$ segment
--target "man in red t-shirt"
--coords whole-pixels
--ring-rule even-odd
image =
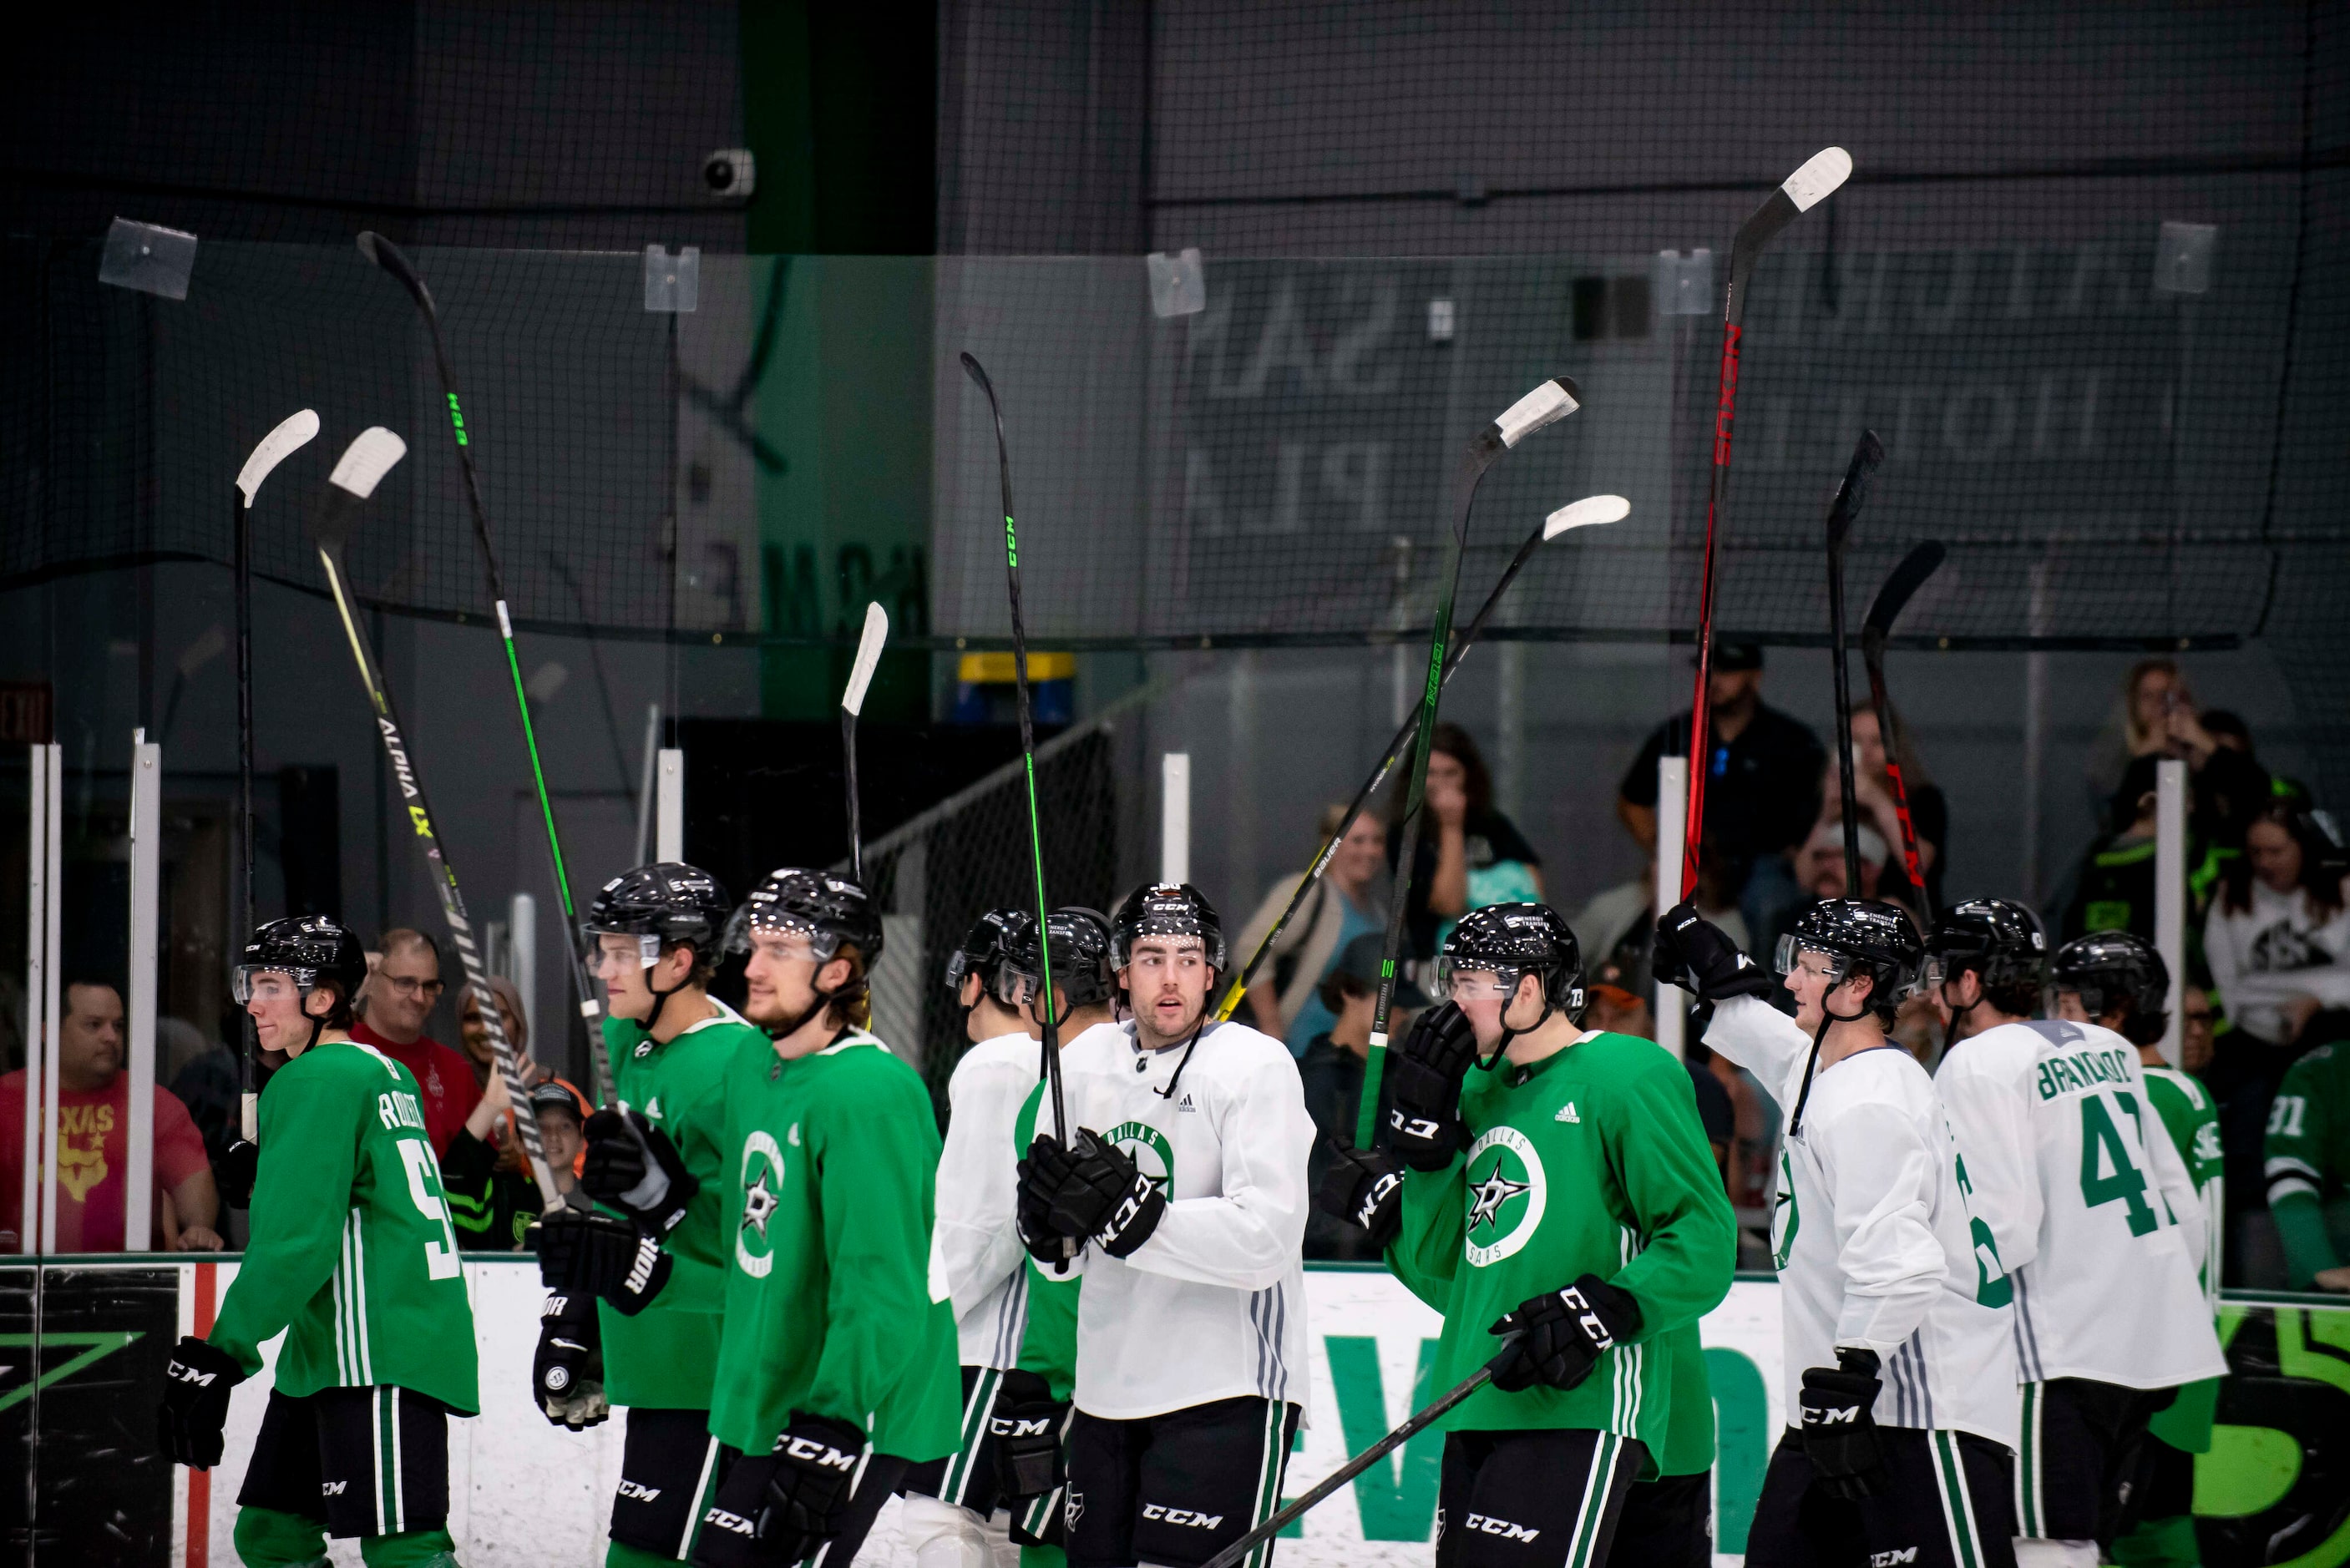
[[[63,986],[59,1054],[56,1252],[110,1252],[125,1251],[130,1084],[122,1069],[125,1054],[124,1006],[118,990],[105,982],[74,979]],[[219,1199],[201,1134],[182,1102],[159,1084],[153,1091],[151,1234],[138,1239],[138,1248],[219,1251],[224,1243],[214,1230]],[[28,1251],[21,1235],[26,1074],[20,1069],[0,1077],[0,1251]],[[166,1199],[178,1224],[176,1235],[165,1226]]]
[[[421,1034],[443,989],[437,947],[425,933],[400,927],[385,932],[380,940],[381,961],[365,985],[366,1010],[349,1032],[353,1040],[375,1048],[411,1069],[421,1091],[426,1128],[436,1155],[444,1155],[453,1136],[463,1127],[481,1093],[469,1061],[458,1052]]]

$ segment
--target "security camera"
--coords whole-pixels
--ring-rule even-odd
[[[748,149],[721,149],[707,155],[702,167],[702,176],[707,192],[714,198],[739,200],[750,198],[755,189],[755,167],[754,154]]]

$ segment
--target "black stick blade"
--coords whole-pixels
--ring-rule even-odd
[[[1939,541],[1929,540],[1914,547],[1897,566],[1878,592],[1866,618],[1863,636],[1865,644],[1873,639],[1881,646],[1893,623],[1913,596],[1941,565],[1947,553]]]
[[[962,367],[967,375],[985,392],[992,405],[995,402],[995,394],[989,376],[976,358],[969,350],[961,351],[959,358]]]
[[[1874,474],[1883,459],[1885,449],[1874,430],[1864,430],[1827,514],[1826,526],[1831,544],[1840,545],[1864,504]]]
[[[358,249],[372,263],[394,277],[425,310],[435,310],[434,303],[422,278],[398,246],[379,233],[363,230],[357,238]]]

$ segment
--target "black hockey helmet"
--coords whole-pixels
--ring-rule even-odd
[[[2028,908],[2012,900],[1989,898],[1966,900],[1942,912],[1926,943],[1926,981],[1932,986],[1956,981],[1966,970],[1975,971],[1984,989],[2019,985],[2037,992],[2043,982],[2048,961],[2047,942],[2039,920]]]
[[[2095,1020],[2117,1011],[2125,1011],[2123,1033],[2134,1044],[2158,1042],[2167,1025],[2170,978],[2165,960],[2150,942],[2128,931],[2110,930],[2088,934],[2059,948],[2051,966],[2050,985],[2054,992],[2078,993],[2083,1008]],[[2137,1038],[2151,1030],[2148,1040]]]
[[[1820,952],[1831,961],[1827,977],[1835,984],[1865,972],[1873,981],[1868,1008],[1889,1019],[1894,1010],[1917,986],[1923,969],[1924,947],[1908,916],[1895,905],[1873,900],[1831,899],[1815,904],[1799,916],[1794,929],[1779,937],[1774,966],[1781,975],[1794,971],[1803,951]]]
[[[1000,971],[1007,956],[1025,929],[1033,927],[1034,918],[1016,909],[1000,908],[983,913],[948,959],[943,978],[948,990],[959,995],[964,977],[973,974],[980,976],[983,992],[996,995]]]
[[[869,972],[881,952],[883,926],[868,891],[856,880],[829,872],[782,867],[769,873],[735,912],[728,927],[727,950],[749,951],[751,931],[760,929],[798,933],[808,937],[812,952],[820,963],[830,960],[843,944],[857,946]]]
[[[358,939],[331,916],[315,914],[271,920],[257,928],[241,952],[232,972],[232,995],[241,1004],[251,1001],[253,977],[268,971],[288,974],[305,999],[322,980],[337,985],[342,1004],[348,1008],[369,975],[366,955]]]
[[[665,947],[682,945],[691,948],[697,967],[718,961],[733,903],[723,885],[710,873],[680,862],[659,862],[637,867],[610,880],[598,891],[580,925],[583,950],[592,963],[596,956],[599,935],[636,936],[645,968],[658,962]]]
[[[1134,944],[1144,938],[1159,936],[1195,937],[1202,941],[1207,967],[1221,973],[1226,967],[1227,952],[1217,911],[1195,886],[1188,884],[1153,884],[1138,889],[1123,901],[1111,922],[1110,961],[1114,970],[1128,967]]]
[[[1530,901],[1488,905],[1465,913],[1445,939],[1436,969],[1438,995],[1450,996],[1454,973],[1462,971],[1491,971],[1513,992],[1518,981],[1526,974],[1540,975],[1546,1006],[1578,1020],[1585,1007],[1584,971],[1577,940],[1566,922],[1549,906]]]
[[[1108,1000],[1115,993],[1115,977],[1111,961],[1112,937],[1109,920],[1097,910],[1079,906],[1067,906],[1051,912],[1046,929],[1054,980],[1066,1007],[1094,1006]],[[1033,919],[1027,919],[1005,951],[1005,967],[1035,985],[1044,961]]]

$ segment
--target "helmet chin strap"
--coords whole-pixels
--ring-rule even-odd
[[[1852,1015],[1835,1014],[1825,993],[1821,1001],[1823,1019],[1814,1036],[1797,1100],[1788,1126],[1788,1136],[1791,1139],[1799,1135],[1803,1113],[1806,1106],[1825,1034],[1834,1023],[1860,1021],[1870,1014],[1866,1006]]]
[[[1481,1054],[1478,1059],[1480,1069],[1495,1072],[1505,1056],[1507,1051],[1517,1037],[1541,1028],[1556,1010],[1551,1001],[1546,984],[1543,990],[1543,1011],[1534,1022],[1525,1026],[1513,1027],[1507,1023],[1508,1002],[1503,1005],[1501,1016],[1503,1032],[1491,1056]],[[1510,1002],[1515,1001],[1514,991]]]
[[[649,1035],[652,1033],[667,1000],[676,994],[691,982],[691,969],[690,965],[688,971],[688,979],[665,991],[653,987],[648,979],[647,989],[654,999],[654,1005],[642,1022],[641,1026]],[[648,975],[657,965],[644,965],[644,971]]]

